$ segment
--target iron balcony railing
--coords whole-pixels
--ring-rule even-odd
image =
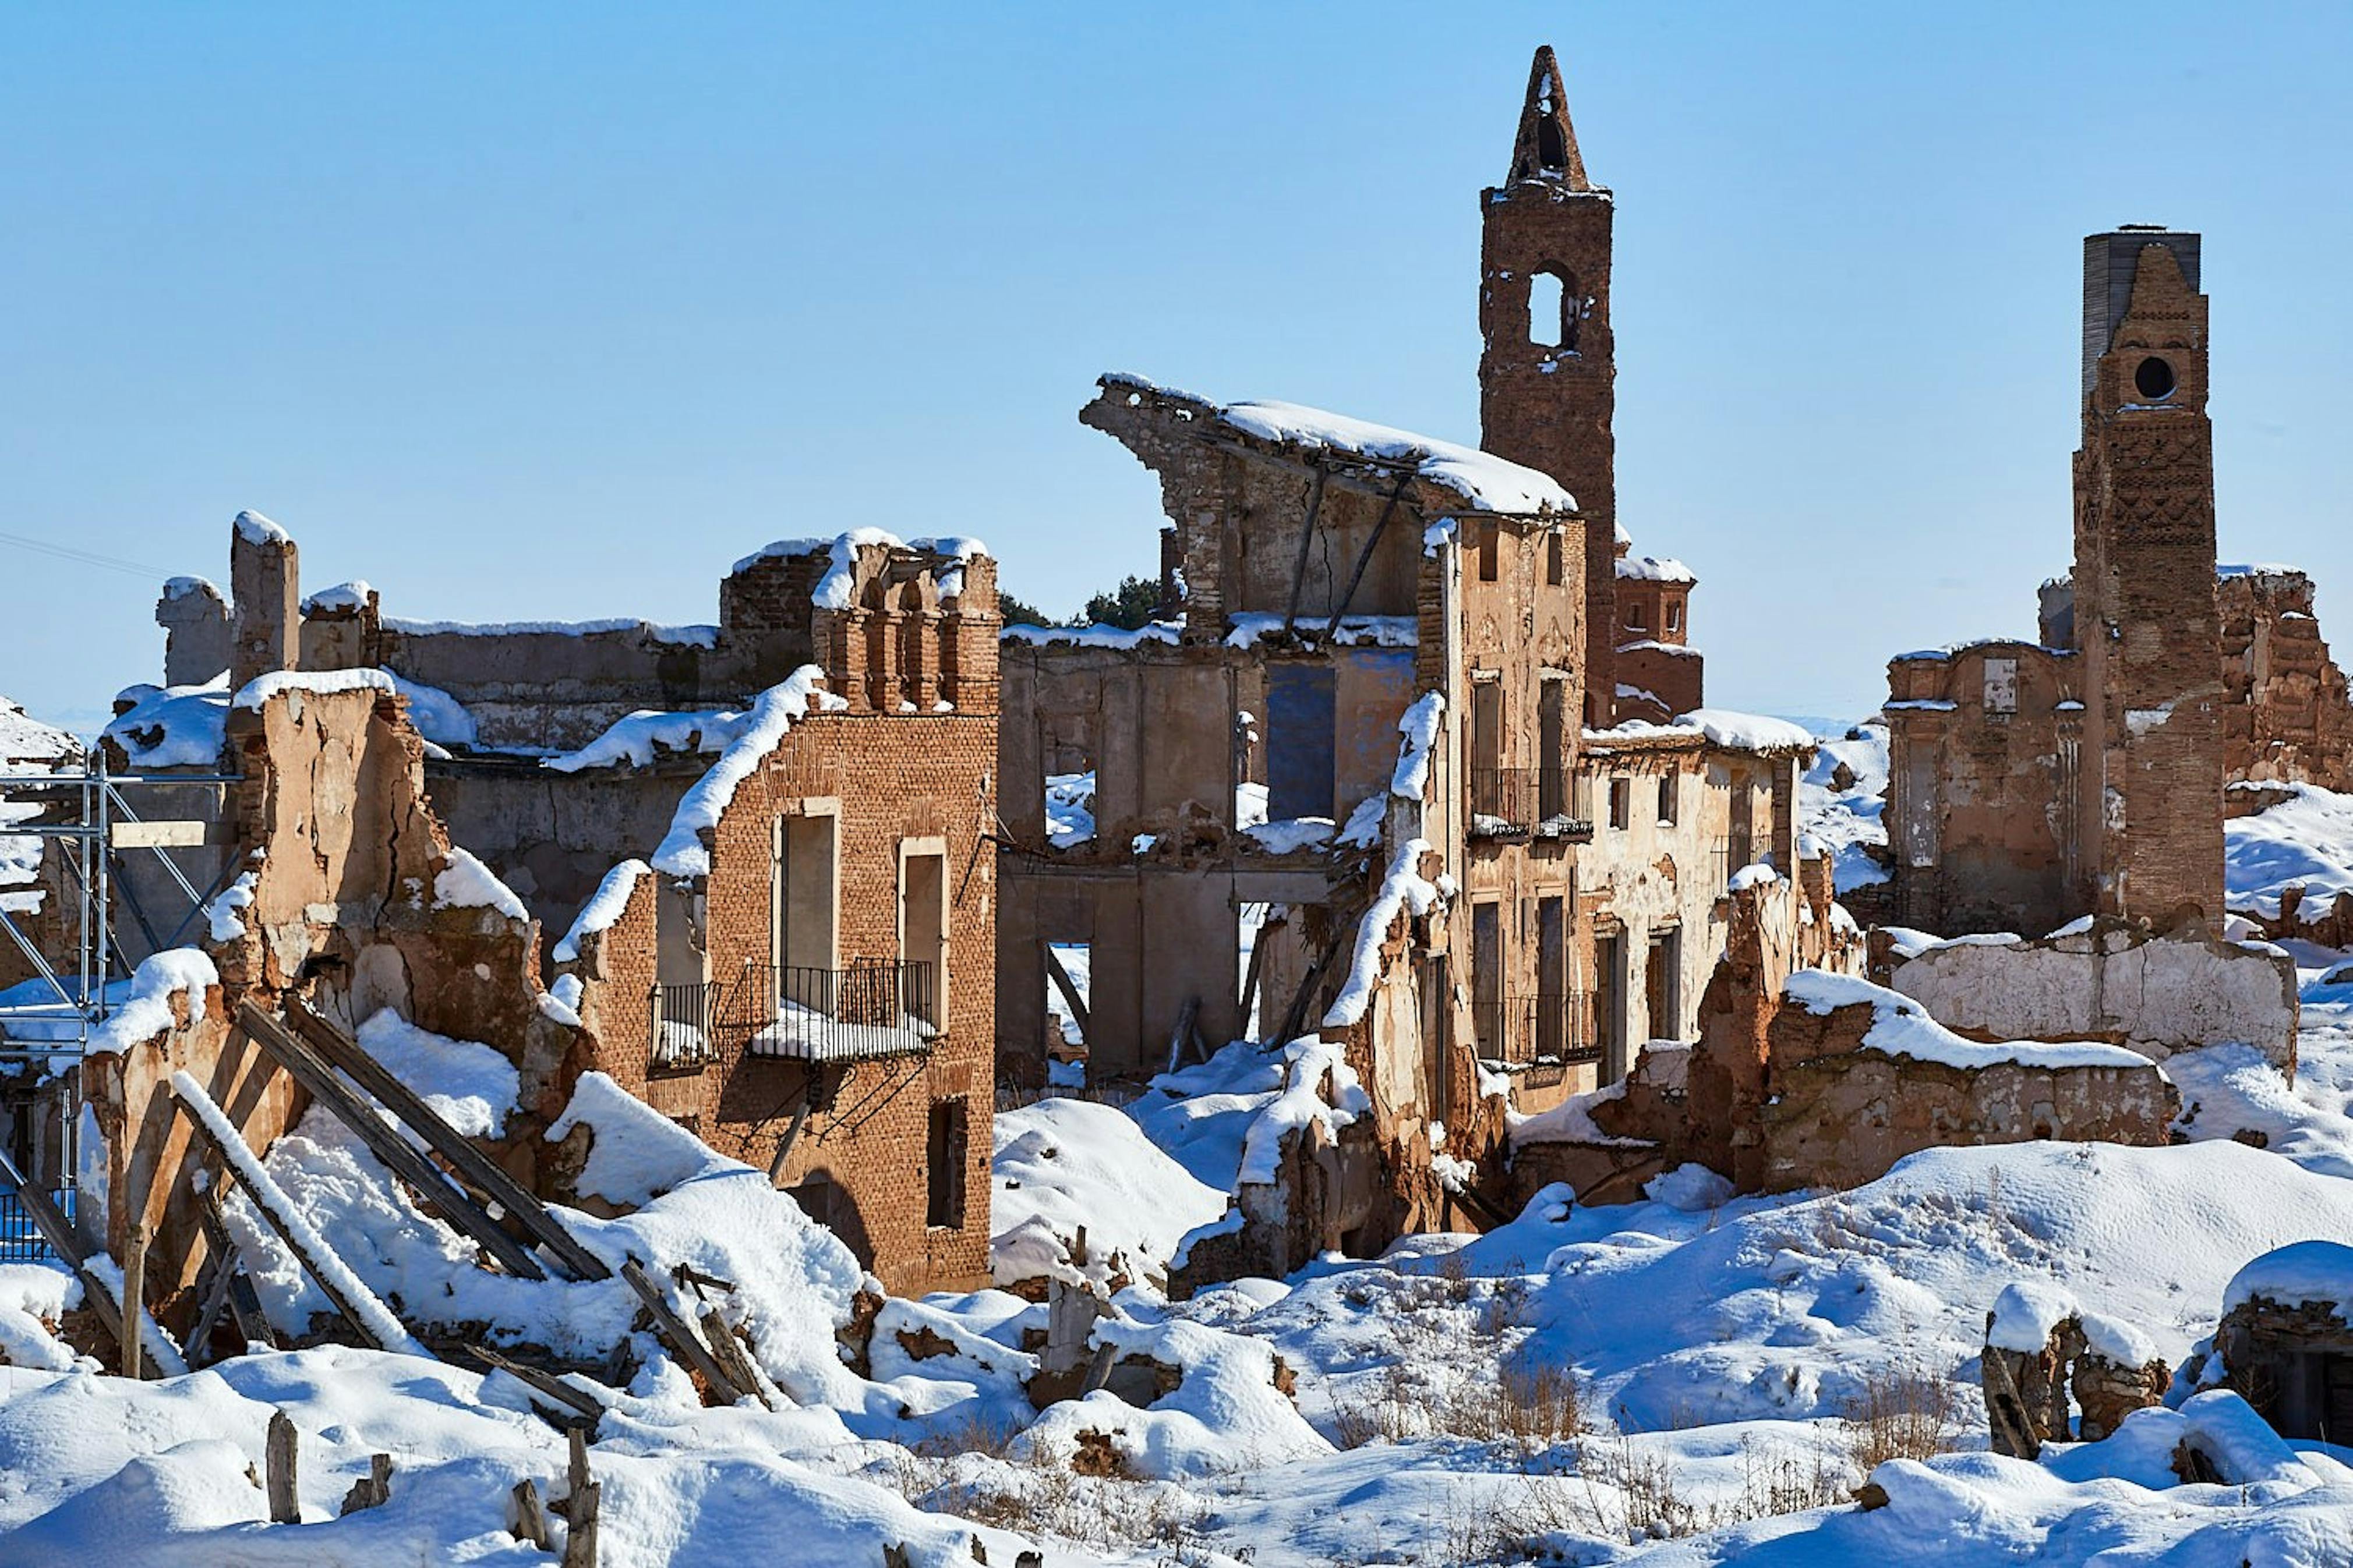
[[[1467,836],[1472,838],[1539,838],[1587,843],[1592,837],[1592,824],[1570,813],[1570,791],[1566,774],[1555,770],[1519,768],[1489,768],[1470,770]]]
[[[1601,1054],[1599,1045],[1590,1042],[1588,994],[1575,993],[1520,994],[1504,999],[1499,1039],[1482,1041],[1482,1055],[1507,1065],[1545,1067],[1599,1061]]]
[[[892,959],[854,960],[846,969],[749,965],[733,980],[653,987],[650,1052],[658,1066],[685,1066],[706,1060],[733,1061],[744,1056],[815,1062],[838,1062],[928,1053],[939,1036],[934,970],[931,964]]]

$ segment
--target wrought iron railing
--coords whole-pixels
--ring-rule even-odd
[[[1571,992],[1514,995],[1505,1006],[1506,1032],[1502,1060],[1513,1064],[1577,1064],[1600,1060],[1599,1043],[1591,1043],[1587,994]]]
[[[1538,838],[1584,842],[1592,838],[1592,823],[1572,813],[1571,793],[1565,774],[1537,768],[1472,769],[1469,778],[1467,836],[1473,838]]]
[[[750,1057],[818,1062],[836,1062],[927,1053],[941,1032],[932,964],[892,959],[855,960],[846,968],[747,965],[734,980],[653,988],[650,1052],[656,1064],[673,1066]]]

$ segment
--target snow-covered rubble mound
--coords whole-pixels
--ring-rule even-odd
[[[1889,732],[1883,723],[1871,722],[1856,726],[1841,739],[1821,740],[1814,761],[1799,782],[1800,829],[1833,857],[1834,892],[1842,895],[1855,889],[1888,881],[1889,873],[1868,851],[1888,842],[1883,816],[1888,783]]]
[[[1047,1277],[1086,1279],[1109,1290],[1139,1279],[1164,1289],[1168,1264],[1185,1233],[1224,1214],[1228,1194],[1205,1184],[1151,1142],[1137,1124],[1118,1109],[1081,1100],[1050,1099],[996,1114],[991,1255],[994,1278],[1003,1286]],[[1082,1268],[1072,1266],[1073,1245],[1083,1229],[1087,1261]]]
[[[2274,918],[2279,913],[2281,891],[2292,885],[2304,887],[2306,909],[2324,910],[2339,892],[2353,891],[2353,796],[2308,784],[2276,785],[2289,797],[2255,815],[2230,819],[2224,823],[2226,896],[2229,908]]]

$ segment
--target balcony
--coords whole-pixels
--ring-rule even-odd
[[[1599,1044],[1590,1042],[1588,996],[1582,993],[1521,994],[1489,1000],[1475,1006],[1480,1057],[1525,1077],[1535,1087],[1558,1082],[1567,1066],[1599,1062],[1603,1055]]]
[[[1466,837],[1479,840],[1590,842],[1593,824],[1570,815],[1567,773],[1558,771],[1524,768],[1489,768],[1470,770]]]
[[[649,1058],[659,1067],[684,1068],[712,1060],[731,1062],[744,1057],[817,1063],[835,1063],[925,1054],[932,1050],[939,1034],[933,965],[897,960],[858,960],[842,969],[748,965],[736,980],[652,988]]]

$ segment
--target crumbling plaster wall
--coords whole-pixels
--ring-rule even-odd
[[[2004,1040],[2100,1040],[2122,1044],[2158,1060],[2181,1048],[2227,1042],[2253,1044],[2292,1079],[2296,1061],[2297,983],[2294,962],[2283,954],[2186,932],[2158,938],[2146,930],[2104,921],[2093,929],[2061,936],[1998,943],[1966,942],[1939,945],[1894,967],[1890,985],[1919,1001],[1940,1024],[1976,1037]]]

